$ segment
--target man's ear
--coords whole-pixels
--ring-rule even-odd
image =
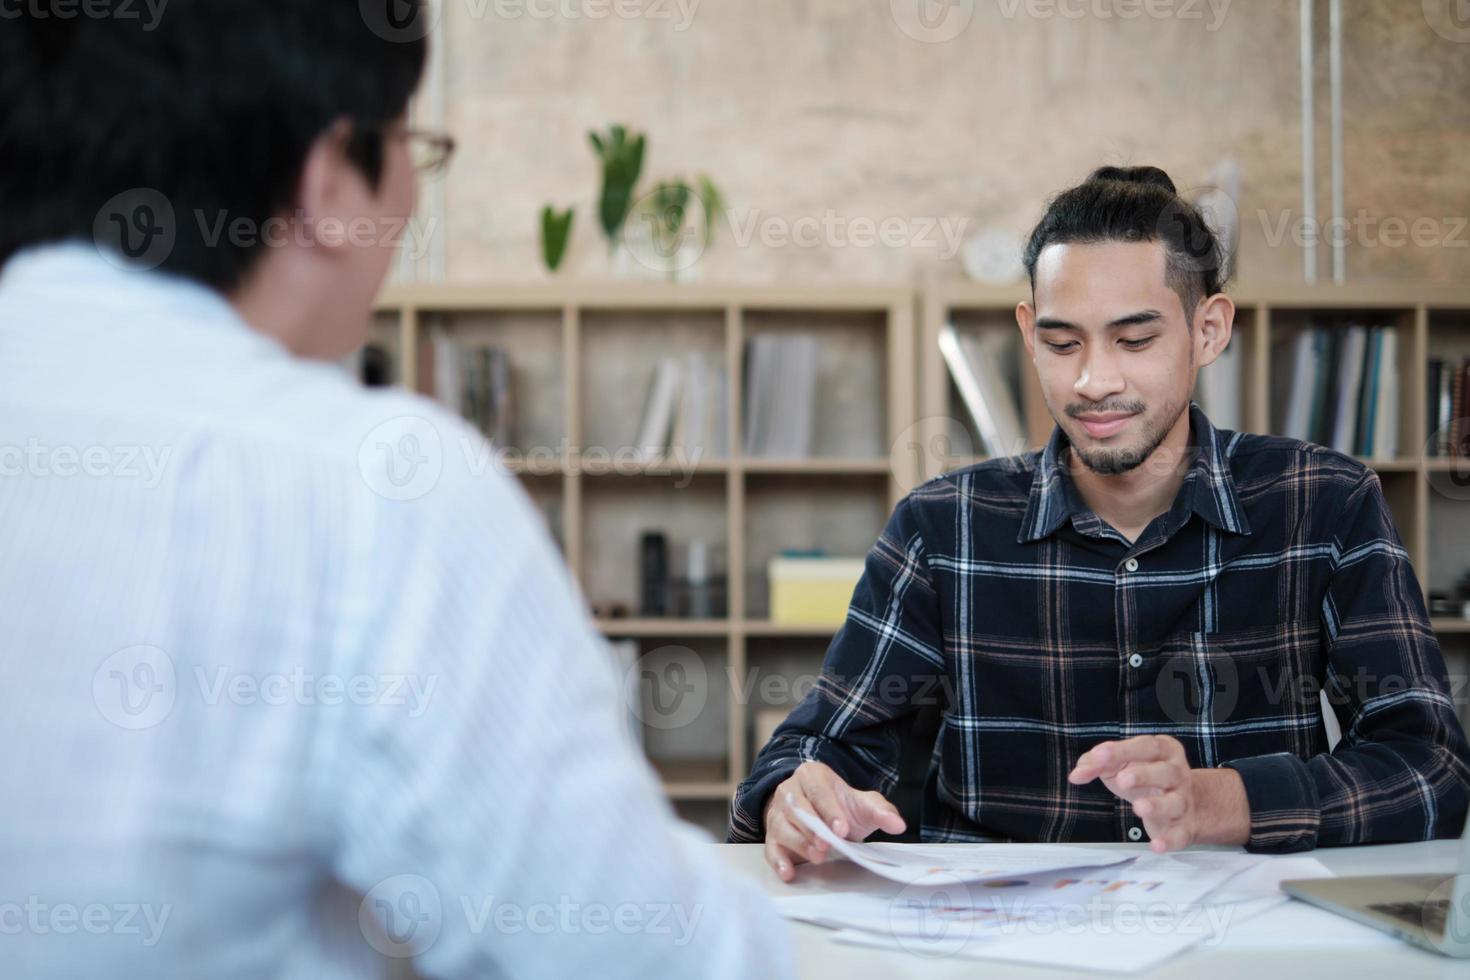
[[[348,157],[347,150],[352,128],[346,120],[339,120],[312,143],[303,166],[297,189],[297,206],[300,210],[300,222],[305,239],[314,246],[329,249],[343,248],[348,244],[345,230],[355,214],[360,213],[358,205],[362,193],[360,173]]]
[[[1202,368],[1214,362],[1226,348],[1232,336],[1235,308],[1232,300],[1223,293],[1217,293],[1207,298],[1200,303],[1195,312],[1194,335],[1195,356],[1196,366]]]
[[[1034,363],[1035,357],[1035,349],[1034,345],[1035,333],[1035,310],[1030,303],[1024,301],[1019,303],[1015,311],[1018,324],[1028,356]]]

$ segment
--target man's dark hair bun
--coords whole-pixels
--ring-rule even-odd
[[[1166,172],[1154,166],[1117,167],[1105,166],[1094,169],[1084,182],[1054,197],[1029,239],[1022,259],[1034,292],[1036,267],[1041,251],[1050,244],[1114,242],[1159,242],[1165,251],[1167,280],[1180,298],[1186,315],[1192,316],[1201,299],[1221,291],[1226,264],[1217,237],[1197,207],[1180,197],[1175,185]]]
[[[1124,167],[1104,166],[1093,171],[1088,177],[1088,181],[1114,181],[1157,186],[1171,193],[1177,193],[1176,186],[1166,172],[1159,168],[1150,166]]]

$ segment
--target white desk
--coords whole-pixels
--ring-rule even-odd
[[[1305,934],[1297,945],[1279,948],[1232,948],[1229,936],[1219,949],[1193,949],[1165,963],[1144,976],[1166,978],[1253,980],[1370,977],[1379,980],[1409,980],[1421,977],[1470,979],[1470,961],[1441,957],[1397,941],[1326,945]],[[958,957],[932,957],[837,944],[823,927],[791,922],[801,977],[861,980],[868,978],[912,978],[926,980],[1005,976],[1036,977],[1077,975],[1018,964]],[[1324,848],[1309,853],[1337,875],[1450,872],[1454,869],[1459,841],[1448,841],[1349,848]],[[764,863],[761,844],[715,844],[734,868],[759,882],[770,895],[854,890],[872,886],[873,876],[843,859],[821,865],[800,864],[795,882],[785,885]],[[1086,845],[1143,851],[1147,845]],[[1311,916],[1331,916],[1312,908]]]

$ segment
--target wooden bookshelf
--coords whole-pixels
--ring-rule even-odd
[[[394,287],[381,300],[372,335],[396,360],[398,383],[423,389],[418,353],[430,324],[468,342],[505,345],[518,363],[517,405],[528,413],[504,464],[548,515],[570,566],[592,601],[622,600],[635,615],[596,622],[603,635],[692,651],[710,671],[714,729],[682,732],[662,742],[695,755],[662,758],[651,741],[650,756],[680,809],[701,808],[710,822],[748,769],[755,711],[789,706],[815,676],[834,629],[770,623],[761,578],[765,562],[783,547],[818,547],[855,558],[867,552],[897,500],[925,478],[981,458],[932,451],[964,426],[937,344],[938,329],[951,320],[965,329],[1015,329],[1013,310],[1025,291],[954,283],[813,287],[640,283],[555,282],[531,285]],[[1242,345],[1242,409],[1247,430],[1270,431],[1272,342],[1304,326],[1309,317],[1360,313],[1400,326],[1401,457],[1373,462],[1424,587],[1449,590],[1470,561],[1470,487],[1445,481],[1470,476],[1466,463],[1425,457],[1425,366],[1429,357],[1470,354],[1470,290],[1447,286],[1286,286],[1231,289],[1239,307],[1234,342]],[[818,455],[808,460],[700,457],[680,465],[611,463],[611,451],[632,441],[655,355],[697,348],[721,360],[729,375],[728,445],[741,446],[743,345],[755,332],[809,329],[821,337],[827,381],[818,410]],[[724,551],[726,615],[701,620],[636,616],[636,540],[641,530],[665,527],[675,545],[695,531]],[[1470,672],[1470,621],[1438,616],[1432,621],[1454,673]]]
[[[696,532],[724,553],[727,616],[702,619],[628,617],[596,621],[605,637],[640,641],[642,651],[673,645],[699,657],[710,677],[710,696],[725,699],[697,723],[672,735],[649,731],[646,747],[671,799],[686,807],[724,805],[748,768],[753,712],[766,705],[766,660],[784,663],[794,645],[802,674],[815,671],[833,629],[771,624],[761,581],[765,561],[782,547],[821,548],[848,558],[865,555],[894,505],[918,480],[918,460],[895,459],[892,449],[915,416],[914,290],[903,285],[790,287],[578,282],[498,286],[400,286],[382,296],[372,335],[396,357],[398,382],[427,394],[419,353],[431,324],[470,345],[495,344],[508,348],[517,364],[517,443],[503,456],[503,469],[519,478],[553,524],[567,560],[591,602],[620,601],[636,612],[636,540],[643,529],[666,529],[674,546]],[[729,381],[727,442],[742,446],[744,340],[759,332],[813,331],[822,344],[815,456],[807,459],[745,458],[738,453],[656,464],[635,464],[617,452],[631,444],[656,355],[698,349],[725,367]]]

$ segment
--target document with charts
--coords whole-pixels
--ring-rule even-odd
[[[908,844],[856,843],[839,838],[818,817],[798,809],[796,815],[837,852],[877,875],[902,884],[936,885],[951,882],[982,881],[1070,868],[1110,866],[1130,860],[1134,856],[1126,851],[1030,844],[982,844],[962,848]]]

